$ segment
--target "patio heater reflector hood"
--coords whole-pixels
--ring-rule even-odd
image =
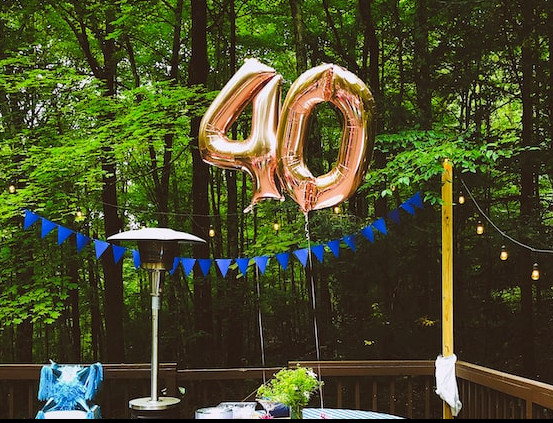
[[[203,239],[191,234],[177,231],[167,228],[143,228],[145,229],[134,230],[118,233],[107,238],[111,241],[136,241],[138,244],[138,248],[140,256],[141,267],[145,269],[154,270],[171,270],[174,263],[174,259],[178,254],[178,243],[185,243],[194,244],[207,243]]]
[[[128,405],[138,418],[157,418],[174,413],[180,401],[178,398],[168,397],[160,397],[158,390],[158,374],[159,370],[158,345],[159,312],[161,307],[162,271],[171,270],[178,253],[178,243],[185,243],[194,244],[207,243],[203,239],[191,234],[172,230],[167,228],[143,228],[145,229],[133,230],[119,233],[106,238],[110,241],[137,241],[140,258],[140,267],[148,271],[151,288],[152,333],[151,358],[151,396],[131,400]]]

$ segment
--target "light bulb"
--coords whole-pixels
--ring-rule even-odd
[[[15,193],[16,191],[16,186],[13,184],[11,184],[8,189],[11,194]]]
[[[213,227],[211,225],[209,231],[209,235],[212,239],[215,235],[215,231]]]
[[[532,280],[536,281],[539,280],[540,276],[540,272],[537,263],[534,263],[532,270],[531,276]]]
[[[334,208],[334,212],[335,214],[339,214],[341,212],[341,208],[339,206],[335,206]]]
[[[276,231],[278,231],[280,227],[279,223],[275,221],[273,224],[273,229]]]
[[[483,234],[484,230],[484,226],[481,221],[478,221],[478,223],[476,227],[476,231],[479,235]]]
[[[502,245],[501,249],[500,256],[499,256],[502,261],[504,261],[508,259],[508,253],[505,247],[505,245]]]
[[[82,211],[81,210],[77,210],[76,215],[77,218],[81,218],[83,215]]]
[[[462,192],[459,195],[458,199],[458,203],[462,205],[463,204],[465,203],[465,198]]]

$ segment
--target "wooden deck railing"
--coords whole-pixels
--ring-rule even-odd
[[[409,418],[438,419],[442,417],[442,402],[435,392],[435,363],[431,361],[345,361],[299,362],[302,366],[312,367],[324,380],[323,397],[325,407],[360,409],[384,412]],[[500,418],[519,418],[536,419],[553,417],[553,386],[464,362],[458,360],[456,368],[460,399],[463,405],[457,418],[483,419]],[[280,368],[193,369],[179,370],[175,363],[161,363],[159,373],[159,386],[165,390],[163,395],[181,397],[180,414],[182,418],[193,418],[196,409],[215,405],[224,401],[254,401],[256,388],[265,380],[269,380]],[[130,418],[128,403],[130,399],[150,396],[150,364],[104,364],[104,384],[94,402],[100,405],[103,418]],[[44,403],[36,400],[41,364],[6,364],[0,366],[0,419],[33,418]],[[312,407],[320,406],[321,402],[318,396],[312,400]],[[295,367],[297,362],[288,362],[288,367]],[[181,396],[179,387],[186,391]]]

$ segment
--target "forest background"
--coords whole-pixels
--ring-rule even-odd
[[[181,368],[281,365],[292,359],[316,359],[315,320],[322,360],[373,359],[435,359],[441,352],[441,176],[445,157],[453,163],[455,193],[463,192],[468,201],[454,206],[454,349],[459,359],[553,383],[553,348],[552,231],[553,6],[551,0],[308,0],[270,1],[228,0],[85,0],[64,1],[2,0],[0,10],[0,363],[150,362],[150,292],[146,273],[134,267],[130,254],[116,263],[110,248],[98,259],[91,244],[77,252],[74,235],[58,246],[54,235],[41,236],[40,224],[24,230],[24,209],[83,235],[102,240],[119,231],[142,227],[165,227],[193,233],[208,240],[207,246],[182,247],[182,257],[206,258],[267,256],[306,247],[305,219],[294,200],[261,202],[244,214],[253,194],[249,176],[203,163],[197,148],[199,122],[209,104],[247,58],[255,58],[283,75],[283,95],[301,72],[325,62],[341,65],[362,79],[372,91],[377,107],[375,152],[363,185],[339,210],[325,209],[309,213],[309,237],[316,244],[354,234],[381,217],[387,220],[387,234],[376,233],[374,242],[359,236],[355,250],[342,243],[338,257],[326,250],[324,259],[304,267],[293,257],[285,270],[272,258],[263,274],[252,264],[244,276],[234,262],[224,278],[214,265],[206,277],[197,267],[187,276],[181,268],[165,278],[160,326],[160,361],[176,361]],[[325,102],[311,116],[306,156],[309,168],[316,175],[330,170],[336,158],[342,131],[341,113]],[[400,208],[399,225],[389,220],[389,213],[420,192],[425,206],[412,215]],[[231,139],[245,139],[251,128],[251,106],[232,127]],[[536,282],[529,277],[535,262],[542,275]],[[510,251],[508,261],[498,259],[502,244]],[[479,220],[487,226],[482,236],[474,231]],[[262,319],[264,349],[260,344],[259,315]],[[311,280],[316,292],[316,307],[312,308]]]

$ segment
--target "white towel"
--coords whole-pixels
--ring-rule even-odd
[[[455,373],[455,365],[457,358],[455,354],[453,354],[446,357],[439,355],[436,360],[436,394],[449,405],[453,416],[457,416],[463,406],[459,399],[458,390]]]

